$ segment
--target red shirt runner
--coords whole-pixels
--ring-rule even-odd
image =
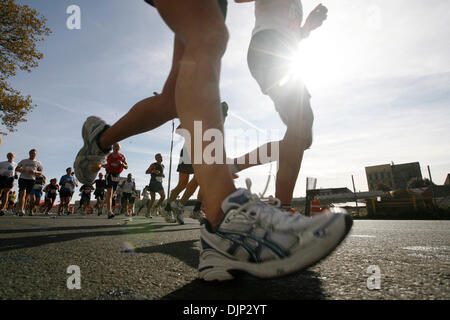
[[[125,157],[120,153],[116,155],[112,153],[108,155],[107,160],[106,172],[108,173],[119,174],[123,171],[124,167],[121,161],[125,161]]]

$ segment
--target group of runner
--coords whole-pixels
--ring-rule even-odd
[[[43,165],[36,159],[37,153],[35,148],[29,151],[29,157],[15,164],[15,155],[12,151],[7,154],[7,160],[0,163],[0,216],[13,211],[20,216],[28,215],[32,216],[40,210],[47,216],[54,206],[58,193],[60,198],[60,203],[57,211],[58,215],[70,214],[69,205],[79,184],[71,167],[66,169],[66,174],[61,177],[58,182],[57,178],[51,178],[47,185],[47,179],[43,172]],[[120,152],[120,144],[115,144],[112,153],[108,156],[107,161],[102,167],[106,169],[106,178],[101,171],[93,184],[84,184],[79,188],[80,194],[80,207],[81,213],[87,213],[93,192],[96,201],[95,208],[99,216],[103,213],[104,204],[108,213],[108,218],[113,218],[116,197],[121,204],[121,208],[129,217],[133,214],[135,200],[137,196],[136,185],[131,173],[128,174],[126,179],[119,183],[120,173],[128,167],[125,157]],[[145,187],[143,191],[146,216],[151,218],[157,211],[165,197],[162,181],[164,174],[164,167],[161,154],[156,154],[154,163],[147,169],[146,173],[151,175],[150,183]],[[16,180],[18,180],[19,196],[16,203],[16,195],[13,189]],[[155,193],[159,193],[161,198],[152,210],[155,200]],[[41,200],[44,194],[44,204],[41,206]],[[143,210],[141,205],[138,211]]]
[[[18,164],[14,163],[15,155],[12,151],[7,154],[7,160],[0,163],[0,199],[1,203],[0,208],[0,215],[4,215],[9,206],[11,209],[11,199],[9,196],[14,185],[15,179],[18,179],[18,183],[19,195],[16,206],[16,210],[17,214],[22,216],[25,215],[25,208],[27,203],[30,210],[34,210],[35,206],[39,204],[43,189],[46,182],[46,178],[43,174],[43,165],[36,159],[37,153],[37,149],[31,149],[29,152],[29,158],[22,160]]]
[[[16,155],[12,152],[7,153],[7,161],[0,162],[0,215],[4,215],[8,209],[10,211],[15,210],[16,215],[24,216],[26,211],[32,216],[40,206],[40,203],[43,193],[45,193],[45,214],[48,214],[55,202],[58,191],[61,199],[61,204],[59,208],[59,214],[65,207],[68,212],[68,205],[73,194],[74,189],[76,185],[76,180],[71,168],[66,169],[66,175],[62,176],[58,185],[56,178],[51,179],[46,186],[47,179],[43,172],[43,167],[40,161],[36,160],[37,152],[36,148],[29,151],[29,158],[23,160],[16,164],[14,161]],[[11,191],[14,186],[14,181],[18,178],[18,188],[19,192],[17,202],[15,202],[15,191]]]

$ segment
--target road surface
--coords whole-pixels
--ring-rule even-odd
[[[153,219],[135,216],[131,222],[125,221],[123,215],[109,221],[105,217],[68,216],[53,218],[42,216],[27,217],[3,216],[0,220],[0,298],[5,299],[70,299],[109,300],[113,299],[136,300],[146,299],[163,300],[260,300],[341,300],[358,299],[369,300],[450,299],[450,221],[394,221],[356,220],[349,236],[331,256],[307,270],[294,275],[272,280],[259,280],[248,276],[225,283],[208,283],[197,278],[197,270],[199,251],[199,223],[195,220],[186,218],[186,225],[168,224],[160,216]],[[79,283],[72,277],[75,273],[69,266],[79,266]]]

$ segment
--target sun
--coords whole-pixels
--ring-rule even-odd
[[[297,48],[289,59],[290,63],[290,71],[280,82],[280,86],[284,85],[289,79],[296,78],[301,78],[307,87],[311,87],[320,88],[328,85],[328,84],[338,80],[343,75],[342,64],[342,56],[340,50],[334,50],[334,43],[329,41],[324,41],[324,39],[305,39],[298,43]]]

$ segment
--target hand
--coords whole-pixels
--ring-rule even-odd
[[[321,4],[319,4],[308,16],[306,20],[303,28],[307,34],[312,31],[320,27],[327,18],[327,14],[328,10],[326,7]]]
[[[158,170],[154,170],[155,175],[156,174],[160,174],[160,171]]]

